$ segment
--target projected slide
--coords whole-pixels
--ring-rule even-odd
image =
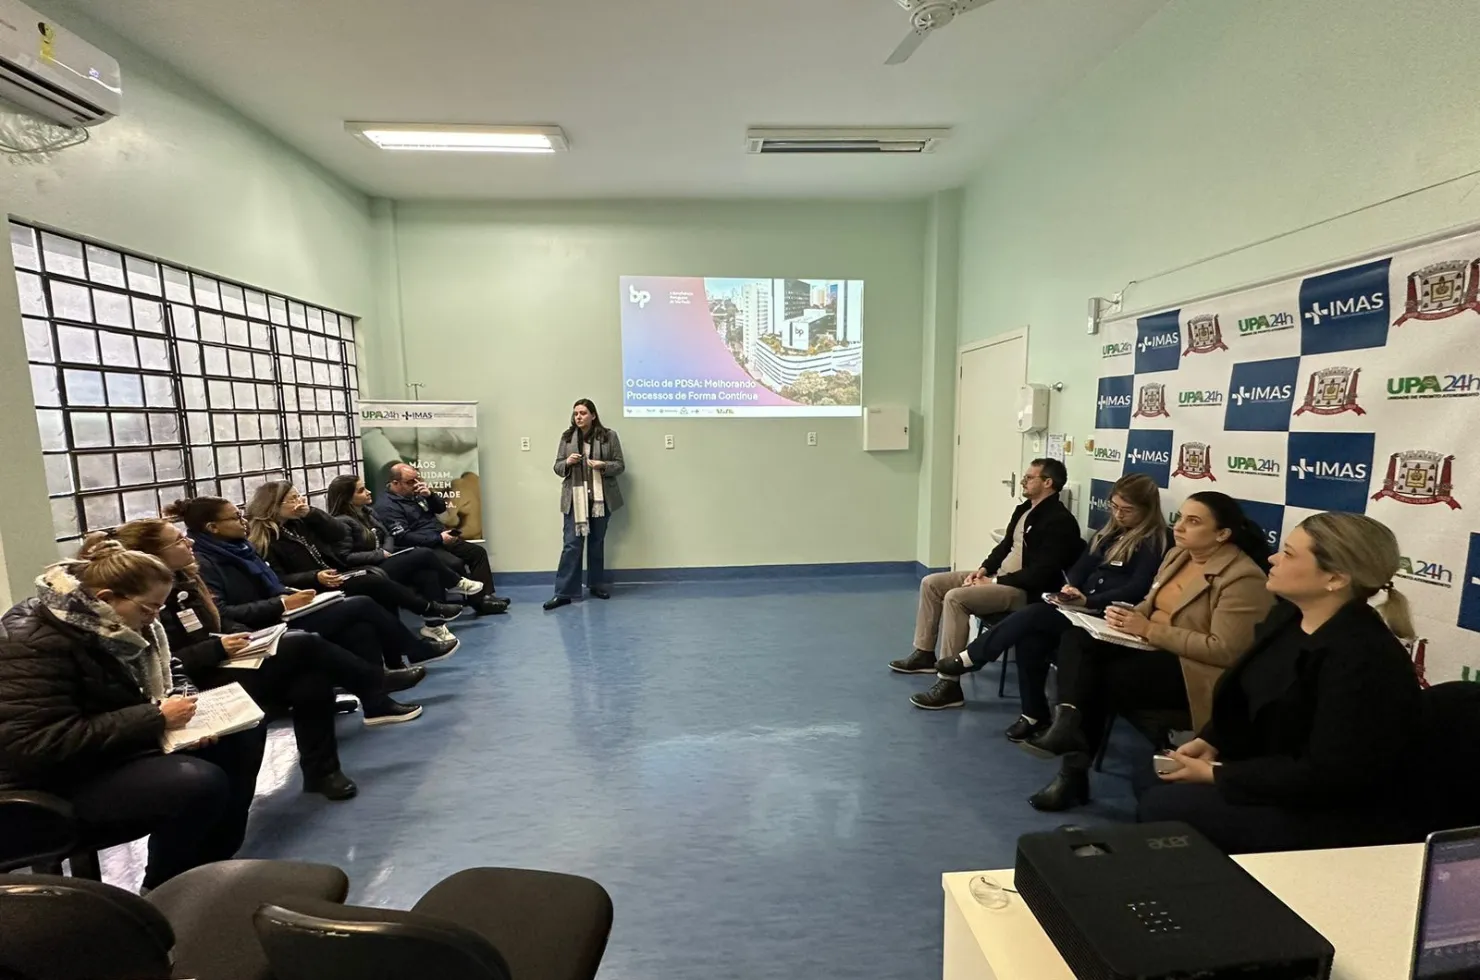
[[[759,417],[860,416],[861,406],[863,281],[859,280],[624,277],[620,279],[625,417],[688,416]]]

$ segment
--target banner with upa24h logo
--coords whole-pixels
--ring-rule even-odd
[[[1480,681],[1480,371],[1480,233],[1471,233],[1360,264],[1214,298],[1147,316],[1110,322],[1102,333],[1091,490],[1091,525],[1105,524],[1110,485],[1124,473],[1145,472],[1158,480],[1170,516],[1188,494],[1209,488],[1234,496],[1266,531],[1272,548],[1304,518],[1323,509],[1365,513],[1394,529],[1404,558],[1394,583],[1411,601],[1419,638],[1408,645],[1421,678],[1428,684],[1457,679]]]

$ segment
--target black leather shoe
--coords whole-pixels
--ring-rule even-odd
[[[948,677],[959,677],[981,669],[981,665],[977,664],[968,665],[962,661],[959,655],[955,655],[941,659],[935,663],[935,672]]]
[[[328,775],[314,780],[305,782],[304,792],[318,793],[333,801],[339,801],[351,799],[357,795],[357,785],[341,771],[337,770]]]
[[[601,588],[590,588],[588,591],[589,595],[597,599],[605,600],[610,599],[611,595],[608,590]]]
[[[449,640],[436,640],[423,638],[419,641],[418,649],[408,654],[407,658],[414,666],[443,660],[452,656],[460,646],[460,640],[454,637]]]
[[[1004,733],[1009,742],[1021,743],[1044,733],[1049,726],[1043,722],[1029,721],[1026,717],[1020,716]]]
[[[910,700],[914,706],[927,710],[938,710],[961,707],[965,704],[960,684],[955,680],[940,678],[929,691],[913,695]]]
[[[364,724],[369,727],[375,727],[412,721],[421,716],[423,709],[421,705],[399,703],[384,694],[363,704],[363,713]]]
[[[409,689],[420,683],[426,677],[426,668],[419,666],[402,669],[387,670],[383,676],[382,693],[393,693]]]
[[[1076,707],[1061,704],[1056,708],[1052,724],[1043,734],[1018,744],[1030,753],[1041,758],[1059,757],[1072,752],[1087,752],[1090,748],[1082,730],[1080,714]]]
[[[1064,759],[1059,774],[1045,787],[1029,797],[1029,802],[1035,809],[1045,812],[1058,812],[1086,804],[1090,801],[1089,788],[1089,761],[1086,755],[1077,753]]]
[[[445,621],[457,619],[463,613],[467,607],[460,604],[437,602],[430,602],[427,609],[423,615],[423,619],[441,620]]]
[[[891,670],[900,673],[936,673],[935,656],[933,652],[922,651],[917,649],[908,658],[892,661],[888,665]]]
[[[477,598],[474,604],[476,616],[496,615],[505,613],[509,605],[509,600],[492,595]]]
[[[570,598],[562,596],[553,596],[544,602],[542,607],[545,611],[549,611],[571,604],[572,600]]]

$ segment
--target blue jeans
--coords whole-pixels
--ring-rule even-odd
[[[581,593],[582,550],[584,544],[586,565],[586,580],[588,588],[601,588],[604,584],[604,540],[609,517],[592,517],[589,522],[589,534],[583,538],[577,534],[572,514],[566,512],[564,516],[563,529],[564,541],[556,575],[555,595],[570,598],[579,598]]]

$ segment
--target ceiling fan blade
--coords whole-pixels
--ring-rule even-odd
[[[896,65],[904,62],[916,51],[931,32],[930,30],[912,30],[896,48],[886,61],[885,65]]]

